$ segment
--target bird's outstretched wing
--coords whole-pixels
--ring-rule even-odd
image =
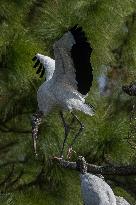
[[[40,72],[40,78],[42,78],[45,72],[45,69],[43,65],[37,57],[36,54],[32,59],[34,62],[35,60],[35,63],[33,67],[34,68],[38,68],[36,72],[36,74],[39,74]]]
[[[55,60],[54,60],[51,58],[47,56],[45,56],[41,54],[37,53],[32,60],[35,61],[36,61],[33,67],[36,68],[38,68],[36,74],[39,74],[40,72],[40,78],[43,77],[43,76],[46,70],[46,78],[47,80],[52,78],[55,68]]]
[[[53,77],[54,78],[59,81],[63,81],[67,84],[69,84],[79,91],[82,95],[86,95],[89,91],[92,84],[93,79],[92,68],[90,61],[90,57],[92,50],[91,46],[90,45],[87,41],[84,31],[82,31],[82,27],[79,27],[76,25],[67,32],[57,41],[53,44],[55,59],[55,69]]]

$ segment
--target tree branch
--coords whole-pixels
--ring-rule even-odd
[[[24,130],[12,127],[8,127],[3,121],[2,123],[0,119],[1,126],[0,124],[0,130],[3,132],[10,132],[19,133],[26,134],[29,133],[27,134],[31,133],[31,130]]]
[[[4,145],[1,145],[0,143],[0,152],[4,150],[8,150],[6,149],[9,148],[17,144],[18,143],[17,139],[16,141],[12,141]]]
[[[129,84],[131,85],[123,85],[122,88],[123,91],[130,96],[136,96],[136,82],[132,82],[132,83]]]
[[[10,181],[14,171],[14,165],[13,163],[11,170],[7,176],[6,176],[2,182],[0,182],[0,186],[1,186],[6,183]]]
[[[87,162],[87,172],[90,173],[95,174],[108,175],[125,176],[136,175],[136,166],[129,166],[131,165],[125,166],[99,166],[91,164],[88,164]],[[76,163],[77,162],[72,162],[64,160],[61,158],[54,157],[53,160],[54,161],[58,163],[61,167],[70,169],[75,170],[79,171],[78,170]]]

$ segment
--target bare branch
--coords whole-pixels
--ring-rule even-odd
[[[133,82],[129,85],[124,85],[122,86],[122,90],[127,94],[131,96],[136,96],[136,82],[133,83]]]
[[[88,164],[87,162],[87,172],[90,173],[95,174],[108,175],[125,176],[136,175],[136,166],[129,166],[131,165],[125,166],[99,166],[91,164]],[[61,167],[70,169],[75,170],[79,171],[78,170],[76,163],[77,162],[72,162],[64,160],[61,158],[54,157],[53,160],[54,161],[56,161]]]
[[[11,170],[7,176],[6,176],[2,182],[0,182],[0,186],[1,186],[6,183],[10,181],[14,171],[14,165],[13,163]]]
[[[15,164],[22,163],[22,164],[26,162],[28,160],[25,159],[23,160],[14,160],[6,162],[7,163],[0,164],[0,169],[4,167],[9,166],[13,164]]]
[[[4,145],[1,145],[0,148],[0,152],[6,149],[11,147],[12,146],[16,145],[18,142],[19,141],[12,141]]]
[[[24,173],[24,172],[25,171],[21,170],[18,176],[12,181],[8,183],[7,188],[11,187],[12,186],[17,182],[18,182]]]
[[[24,130],[12,127],[8,127],[5,123],[0,121],[1,125],[0,126],[0,130],[3,132],[10,132],[19,133],[26,134],[29,133],[27,134],[31,133],[31,130]]]

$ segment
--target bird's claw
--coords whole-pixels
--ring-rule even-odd
[[[73,152],[76,153],[71,146],[68,148],[67,154],[67,158],[70,159],[72,155]]]

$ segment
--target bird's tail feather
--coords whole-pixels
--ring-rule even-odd
[[[94,107],[91,105],[83,104],[82,108],[81,112],[82,111],[86,114],[93,116],[95,113]]]
[[[84,112],[84,113],[89,115],[92,116],[95,114],[95,110],[93,106],[91,105],[85,104],[81,102],[80,104],[79,101],[76,105],[75,107],[74,105],[74,109]]]

